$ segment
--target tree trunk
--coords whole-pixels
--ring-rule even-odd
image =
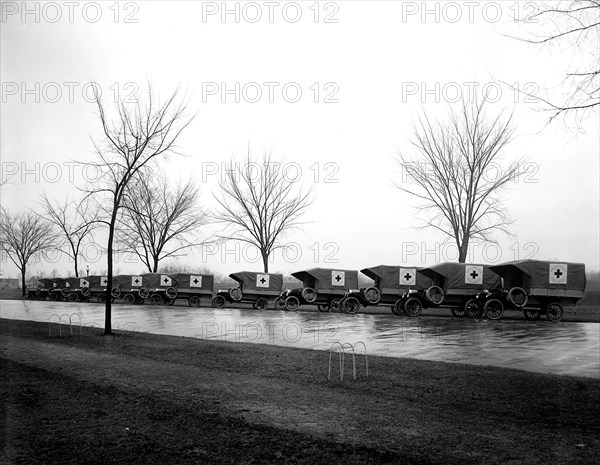
[[[109,234],[107,248],[108,257],[107,258],[107,290],[105,306],[105,327],[104,334],[108,335],[112,334],[111,312],[112,298],[112,287],[113,281],[112,277],[113,271],[113,245],[114,231],[116,216],[116,211],[113,211],[113,216],[109,228]]]
[[[75,277],[79,277],[78,270],[78,263],[77,254],[74,254],[74,259],[75,273]]]
[[[269,256],[267,252],[263,250],[261,250],[261,253],[263,261],[264,272],[267,273],[269,272],[269,265],[268,260]]]
[[[22,296],[25,297],[26,293],[26,277],[25,279],[26,272],[26,268],[24,265],[21,271],[22,290]]]
[[[465,263],[468,255],[468,238],[465,238],[460,246],[459,251],[459,263]]]

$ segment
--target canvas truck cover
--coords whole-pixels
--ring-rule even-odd
[[[95,275],[91,275],[93,276],[87,276],[86,279],[89,283],[89,287],[92,288],[106,288],[108,284],[107,279],[108,281],[108,276]]]
[[[432,285],[431,279],[424,275],[417,272],[417,267],[405,266],[397,266],[382,265],[363,269],[360,271],[374,281],[377,288],[383,293],[395,293],[409,289],[426,289]]]
[[[73,277],[69,278],[65,278],[65,287],[70,288],[76,289],[89,288],[90,284],[87,278],[81,277]]]
[[[140,275],[119,275],[114,277],[113,278],[113,287],[121,287],[127,289],[139,289],[147,287],[147,280]]]
[[[358,271],[354,270],[346,270],[323,268],[315,268],[311,269],[292,273],[292,276],[302,281],[304,287],[311,287],[318,292],[324,290],[349,289],[358,289]]]
[[[170,276],[174,277],[177,282],[177,286],[179,290],[184,290],[192,292],[194,291],[198,292],[199,291],[213,293],[214,289],[214,275],[198,274],[178,273]]]
[[[271,292],[281,293],[283,284],[283,276],[280,274],[264,273],[250,272],[245,271],[241,272],[233,273],[228,276],[230,277],[240,284],[243,292],[255,291],[262,292],[266,291]]]
[[[583,297],[586,285],[585,265],[580,263],[574,263],[554,261],[526,260],[519,260],[490,266],[491,270],[501,276],[504,282],[504,288],[522,287],[531,295],[551,295],[571,297]]]
[[[61,289],[67,287],[66,285],[67,281],[65,278],[50,278],[49,281],[48,288],[54,288]]]
[[[419,273],[431,279],[435,285],[441,286],[446,294],[463,294],[467,291],[482,289],[492,289],[500,287],[501,283],[500,277],[496,273],[492,272],[488,265],[475,264],[455,263],[447,262],[418,270]]]
[[[143,279],[146,286],[151,289],[166,289],[169,287],[175,287],[177,284],[177,280],[173,275],[164,273],[149,273],[141,275]]]

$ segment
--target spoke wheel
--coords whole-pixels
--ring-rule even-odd
[[[285,300],[283,297],[279,297],[275,300],[274,304],[276,309],[279,310],[284,310],[286,309]]]
[[[483,317],[483,308],[479,301],[475,299],[470,299],[465,303],[464,308],[465,313],[469,318],[476,319]]]
[[[337,298],[335,298],[330,301],[330,311],[335,313],[339,313],[340,311],[340,303],[341,299]]]
[[[423,310],[423,306],[421,302],[418,298],[412,297],[407,299],[404,305],[404,309],[407,315],[413,317],[417,317],[421,315]]]
[[[225,305],[226,301],[224,297],[220,295],[216,295],[218,296],[215,296],[212,303],[215,308],[223,308]]]
[[[163,299],[161,295],[157,293],[155,293],[150,296],[150,304],[155,305],[163,305],[164,303]]]
[[[527,309],[523,311],[523,312],[525,319],[532,321],[539,320],[541,317],[541,312]]]
[[[400,316],[404,314],[404,309],[405,299],[398,299],[392,307],[392,311],[394,315]]]
[[[330,309],[329,305],[325,304],[319,304],[318,307],[318,311],[321,312],[329,312],[330,310]]]
[[[485,303],[484,308],[485,313],[487,317],[491,320],[497,320],[501,318],[503,314],[504,310],[504,306],[500,300],[496,299],[490,299]]]
[[[461,318],[465,317],[466,314],[464,309],[459,307],[455,307],[451,309],[452,315],[458,318]]]
[[[563,316],[563,307],[557,302],[553,302],[548,305],[546,312],[546,316],[549,321],[554,322],[558,322],[562,320]]]
[[[360,302],[354,297],[348,297],[343,300],[342,307],[343,311],[348,314],[355,314],[359,312],[360,308]]]
[[[267,299],[263,298],[258,298],[255,302],[255,308],[259,310],[264,310],[268,307],[268,303]]]
[[[196,296],[192,296],[188,299],[188,303],[190,307],[199,307],[201,302],[200,299],[200,297]]]
[[[299,299],[295,296],[290,296],[285,299],[285,306],[288,311],[297,311],[300,305]]]

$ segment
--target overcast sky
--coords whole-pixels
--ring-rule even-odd
[[[314,189],[315,199],[302,230],[291,232],[285,240],[296,244],[285,257],[277,251],[270,269],[287,273],[317,266],[352,269],[383,264],[423,265],[455,260],[455,248],[442,244],[447,239],[437,232],[417,230],[418,204],[393,186],[404,179],[394,156],[400,151],[409,154],[413,123],[421,111],[442,119],[459,93],[481,95],[483,87],[490,91],[489,115],[513,111],[517,136],[502,158],[504,164],[526,157],[522,174],[503,195],[513,220],[513,237],[498,235],[499,246],[476,246],[471,261],[493,263],[524,257],[585,263],[588,269],[599,270],[599,124],[597,111],[578,123],[562,120],[545,127],[549,114],[538,111],[542,106],[498,83],[505,81],[524,91],[562,98],[561,82],[570,65],[582,57],[575,50],[536,48],[506,35],[519,35],[540,26],[514,23],[513,17],[526,15],[526,2],[427,2],[428,13],[421,2],[227,2],[225,15],[223,2],[75,2],[37,3],[7,2],[2,3],[1,61],[2,85],[1,141],[2,178],[10,181],[2,187],[2,205],[10,210],[37,209],[41,192],[59,200],[77,193],[73,185],[85,182],[84,172],[75,163],[93,158],[92,138],[100,137],[99,119],[90,100],[89,83],[97,82],[107,106],[117,97],[134,99],[151,79],[156,94],[165,99],[178,86],[188,95],[190,108],[199,113],[178,144],[185,156],[175,156],[160,164],[174,182],[192,176],[200,183],[204,208],[214,207],[212,195],[223,166],[233,155],[241,159],[249,145],[257,155],[266,148],[289,166],[289,174],[302,172],[297,184]],[[257,252],[232,243],[199,251],[179,261],[224,273],[262,269]],[[71,265],[65,261],[34,264],[32,271],[69,270]],[[87,263],[93,272],[106,269],[105,258],[88,249]],[[124,256],[117,265],[120,272],[142,272],[141,263],[124,263]],[[16,276],[16,269],[8,262],[3,264],[4,276]]]

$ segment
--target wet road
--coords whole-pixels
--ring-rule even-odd
[[[260,311],[249,309],[224,309],[114,305],[112,322],[115,329],[135,330],[153,333],[244,343],[262,343],[328,351],[335,341],[354,344],[359,341],[365,342],[369,354],[522,369],[529,371],[600,378],[600,323],[562,322],[554,325],[548,322],[474,320],[428,316],[413,319],[388,315],[354,315],[302,312]],[[79,314],[84,326],[104,327],[104,307],[99,304],[63,303],[1,300],[0,315],[4,318],[57,322],[61,315]],[[78,315],[71,318],[75,324],[79,323]],[[54,335],[58,328],[53,325]],[[62,321],[68,321],[64,315]]]

